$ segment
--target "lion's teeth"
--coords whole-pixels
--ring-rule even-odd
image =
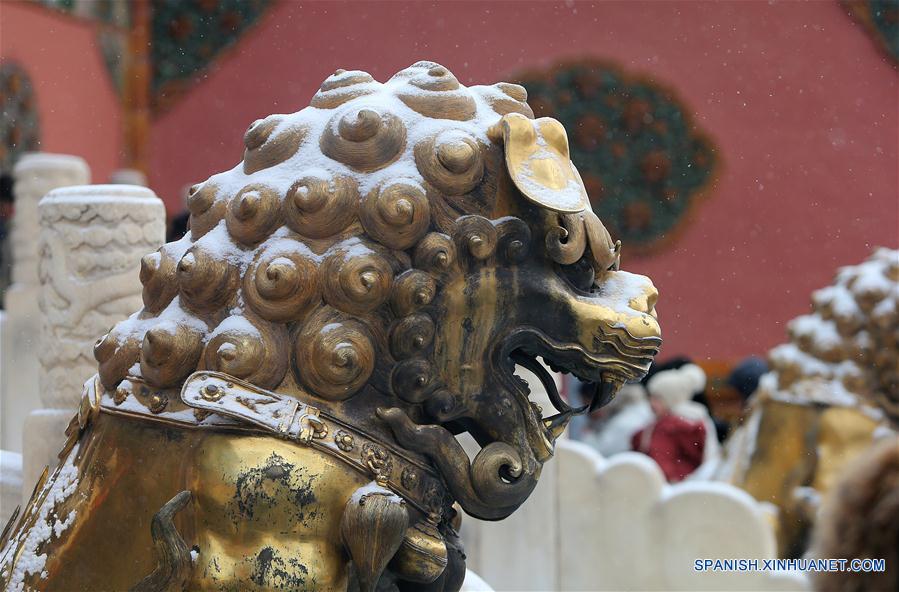
[[[560,437],[564,431],[573,413],[572,409],[542,420],[543,425],[552,435],[554,439]]]

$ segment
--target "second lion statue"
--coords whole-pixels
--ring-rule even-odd
[[[21,515],[3,534],[0,575],[8,590],[419,590],[455,592],[464,579],[464,556],[457,532],[461,508],[478,519],[503,520],[528,498],[570,417],[589,409],[567,405],[538,359],[596,385],[591,410],[607,402],[622,383],[642,377],[661,344],[654,306],[658,293],[647,278],[618,270],[620,249],[595,215],[569,152],[565,129],[553,118],[534,119],[522,86],[503,83],[465,88],[444,66],[420,61],[381,84],[362,71],[338,71],[324,82],[308,107],[294,114],[268,116],[246,131],[243,163],[191,188],[189,234],[142,259],[143,309],[113,327],[95,346],[98,374],[88,380],[57,469],[42,479]],[[537,374],[556,409],[544,410],[529,400],[527,384],[514,374],[517,364]],[[471,460],[455,437],[467,431],[481,449]]]

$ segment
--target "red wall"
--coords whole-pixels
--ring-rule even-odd
[[[465,83],[490,83],[523,69],[586,55],[615,59],[632,71],[649,74],[677,88],[703,128],[716,140],[723,158],[717,191],[696,209],[694,220],[664,252],[645,258],[629,257],[625,244],[624,268],[650,275],[662,292],[659,307],[665,341],[664,353],[725,360],[765,351],[784,339],[784,322],[807,309],[810,291],[829,283],[836,267],[864,259],[873,246],[899,244],[899,193],[897,177],[897,73],[836,2],[792,3],[629,2],[579,3],[306,4],[282,1],[179,102],[155,121],[152,131],[152,186],[177,210],[180,187],[232,166],[241,158],[243,132],[252,120],[274,112],[291,112],[304,107],[322,80],[337,68],[364,69],[382,80],[419,59],[433,59],[449,67]]]
[[[120,167],[122,142],[122,109],[98,45],[95,24],[30,2],[0,0],[0,59],[9,59],[22,65],[30,77],[35,89],[41,132],[41,151],[79,155],[90,164],[93,182],[106,182],[111,172]]]

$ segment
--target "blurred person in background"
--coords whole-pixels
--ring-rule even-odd
[[[4,173],[0,178],[0,308],[3,308],[3,295],[11,281],[12,252],[9,238],[12,228],[12,219],[14,211],[13,186],[13,176]]]
[[[713,471],[720,458],[720,449],[712,420],[705,407],[691,399],[693,394],[704,389],[706,377],[702,369],[692,363],[680,367],[656,372],[647,383],[651,407],[656,419],[653,423],[634,434],[631,441],[632,449],[648,455],[656,461],[669,482],[678,482],[686,478],[704,478]]]
[[[728,422],[720,419],[716,416],[711,407],[706,392],[706,379],[701,380],[702,387],[692,394],[692,400],[706,408],[706,413],[711,419],[714,429],[712,432],[716,435],[718,443],[722,443],[728,434],[729,426]],[[688,356],[678,356],[659,363],[655,361],[642,381],[645,387],[651,378],[656,374],[665,371],[675,369],[679,369],[689,364],[695,364]]]
[[[726,386],[736,392],[740,398],[742,403],[741,416],[735,420],[728,430],[728,439],[724,444],[723,459],[715,473],[715,479],[731,483],[741,471],[745,470],[744,463],[749,461],[739,452],[755,446],[751,442],[755,437],[755,431],[758,427],[752,428],[744,427],[744,422],[750,415],[751,397],[758,388],[761,377],[769,371],[769,366],[765,360],[755,355],[742,360],[733,368],[726,381]]]
[[[769,369],[766,361],[759,357],[753,356],[744,359],[735,366],[728,377],[726,383],[739,394],[742,399],[744,409],[746,408],[747,402],[757,389],[761,376],[768,372]]]

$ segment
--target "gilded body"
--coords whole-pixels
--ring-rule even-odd
[[[828,494],[847,466],[871,447],[879,422],[860,410],[846,407],[799,404],[768,399],[757,401],[755,411],[759,426],[749,464],[734,483],[747,491],[757,499],[775,504],[779,511],[776,530],[780,555],[791,557],[802,555],[806,550],[819,506],[818,496]]]
[[[464,88],[445,67],[421,61],[381,84],[362,71],[339,71],[325,81],[309,107],[292,115],[273,115],[249,126],[243,164],[192,188],[190,234],[142,259],[143,308],[97,341],[98,376],[88,379],[62,464],[38,490],[14,528],[6,533],[0,572],[11,588],[62,589],[76,581],[85,588],[151,590],[458,590],[464,575],[464,556],[458,538],[459,507],[480,519],[502,520],[527,500],[570,417],[585,410],[565,403],[539,359],[597,385],[592,408],[607,402],[623,382],[642,377],[661,343],[650,280],[618,270],[621,250],[589,207],[588,196],[569,156],[566,132],[554,119],[534,120],[523,87],[507,84]],[[555,410],[542,410],[528,399],[527,384],[514,374],[517,365],[535,372],[546,387]],[[471,460],[454,436],[469,432],[482,448]]]
[[[351,492],[369,480],[327,455],[266,436],[214,430],[192,430],[142,421],[134,418],[103,413],[91,422],[73,459],[81,474],[75,491],[57,511],[61,517],[75,509],[78,522],[49,557],[45,568],[49,576],[39,583],[47,590],[128,590],[157,566],[150,526],[154,513],[180,491],[192,491],[192,501],[173,518],[178,532],[196,550],[188,590],[346,590],[347,582],[346,562],[339,531],[340,518]]]

